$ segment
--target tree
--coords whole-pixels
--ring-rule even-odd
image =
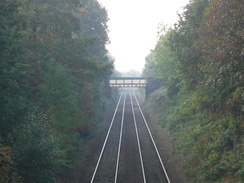
[[[10,139],[16,155],[15,156],[17,164],[18,171],[22,182],[35,182],[39,183],[46,182],[54,182],[54,177],[58,170],[64,151],[60,150],[58,132],[53,128],[48,120],[48,116],[44,112],[37,108],[31,110],[31,112],[25,116],[25,121],[21,124],[18,125],[11,135]]]
[[[21,45],[21,35],[19,34],[18,23],[19,19],[17,9],[19,5],[18,1],[6,0],[0,1],[0,79],[0,89],[1,87],[0,96],[0,132],[4,137],[11,131],[13,126],[18,120],[21,116],[21,112],[26,108],[27,102],[27,97],[24,88],[25,82],[25,78],[26,74],[24,70],[26,67],[17,61],[23,56]]]
[[[152,58],[152,53],[150,53],[145,59],[145,63],[144,68],[142,74],[143,77],[156,77],[156,70],[155,72],[156,68],[155,63],[152,59],[151,56]]]
[[[106,23],[107,19],[106,11],[94,0],[87,1],[79,0],[59,0],[53,1],[31,0],[2,0],[0,4],[0,74],[0,134],[3,138],[4,147],[10,147],[15,153],[16,166],[23,182],[54,182],[54,178],[59,172],[64,172],[66,167],[70,166],[78,150],[79,141],[94,133],[98,116],[102,109],[105,99],[103,95],[103,79],[107,78],[111,72],[113,65],[109,60],[108,52],[105,47],[108,40]]]
[[[155,48],[150,54],[146,61],[145,68],[143,72],[144,75],[149,76],[149,75],[155,77],[161,78],[164,82],[164,87],[166,87],[168,96],[171,98],[178,93],[179,89],[180,88],[176,85],[179,83],[179,78],[178,72],[176,67],[177,65],[176,59],[173,56],[169,46],[168,47],[168,42],[171,35],[174,34],[174,30],[170,29],[169,29],[167,33],[164,34],[166,35],[161,35],[160,39],[159,39]]]
[[[192,0],[183,13],[179,22],[174,28],[165,44],[162,38],[154,50],[154,61],[156,61],[156,68],[160,68],[157,72],[162,74],[161,77],[170,78],[171,75],[168,68],[173,68],[173,77],[175,73],[180,87],[180,90],[175,97],[170,98],[167,107],[166,112],[161,112],[163,125],[179,138],[179,148],[182,153],[187,159],[185,165],[188,169],[187,173],[192,181],[209,182],[223,181],[230,182],[243,182],[244,173],[243,160],[244,155],[240,148],[243,143],[244,128],[243,123],[243,101],[244,85],[243,81],[244,60],[243,55],[244,39],[243,34],[244,20],[243,11],[244,5],[242,1],[238,0],[215,0],[211,1],[205,0]],[[163,110],[167,100],[162,97],[162,108]],[[167,53],[174,60],[167,59]],[[162,90],[161,97],[166,94]]]
[[[204,84],[208,86],[214,86],[217,93],[218,93],[219,97],[212,100],[218,104],[218,107],[222,107],[225,103],[226,108],[231,110],[226,112],[234,113],[239,116],[243,110],[241,104],[243,100],[241,96],[244,90],[244,84],[243,80],[244,70],[244,53],[243,49],[244,45],[244,39],[243,28],[244,24],[243,11],[244,5],[241,1],[237,0],[232,1],[228,0],[225,1],[221,0],[215,0],[207,11],[205,17],[205,22],[200,34],[200,38],[197,45],[199,50],[201,50],[202,54],[203,62],[201,66],[202,71],[205,73],[205,77]]]
[[[196,41],[199,37],[199,33],[198,30],[200,29],[203,22],[203,18],[205,9],[209,6],[209,0],[192,0],[185,8],[185,10],[183,14],[179,16],[181,20],[175,26],[175,28],[169,39],[168,45],[169,45],[171,51],[177,62],[176,66],[180,77],[182,81],[181,84],[189,89],[194,89],[199,83],[202,79],[203,75],[198,65],[201,63],[201,54],[196,50],[194,46]]]
[[[163,79],[167,82],[170,82],[170,80],[177,77],[176,74],[177,74],[176,67],[176,59],[173,57],[169,47],[168,47],[167,43],[169,39],[169,38],[174,32],[173,30],[169,30],[164,36],[161,36],[155,48],[152,53],[152,59],[155,63],[156,66],[155,66],[157,73],[158,77],[162,78]]]

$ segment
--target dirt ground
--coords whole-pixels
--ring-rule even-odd
[[[137,143],[135,135],[135,130],[132,113],[128,108],[131,108],[129,100],[126,100],[127,109],[125,110],[124,129],[121,150],[120,166],[119,171],[118,182],[131,183],[143,182],[140,165],[140,161],[138,153]],[[147,121],[153,137],[157,146],[161,157],[166,169],[171,182],[172,183],[186,183],[187,180],[184,174],[184,171],[181,167],[181,157],[176,154],[173,147],[173,141],[170,137],[160,126],[158,117],[151,115],[144,105],[142,105],[143,112]],[[101,121],[99,128],[99,132],[96,137],[92,138],[85,146],[79,161],[76,162],[68,180],[59,180],[58,183],[88,183],[90,182],[100,152],[114,111],[111,111],[105,120]],[[165,183],[167,182],[163,175],[162,169],[155,158],[156,154],[152,150],[152,144],[148,135],[143,121],[141,117],[139,117],[139,111],[136,107],[135,112],[137,119],[138,131],[141,143],[142,151],[144,159],[147,182],[160,182]],[[104,152],[104,156],[101,165],[102,169],[98,171],[94,183],[107,183],[114,182],[114,171],[116,164],[118,135],[120,130],[120,126],[119,124],[121,120],[122,110],[122,103],[119,107],[120,112],[115,119],[114,126],[111,132],[112,137],[108,141],[107,147]]]

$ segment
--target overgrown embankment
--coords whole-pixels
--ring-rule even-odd
[[[243,149],[243,122],[239,121],[232,116],[203,110],[199,108],[197,98],[196,96],[185,97],[185,98],[174,101],[169,100],[167,96],[162,94],[164,89],[152,93],[147,101],[147,105],[151,107],[152,113],[160,118],[160,123],[163,128],[169,132],[174,140],[174,146],[175,150],[182,159],[182,165],[189,179],[193,182],[242,182],[243,178],[242,172],[243,168],[243,158],[244,154]]]
[[[161,116],[161,125],[171,133],[176,138],[176,142],[175,146],[185,159],[183,167],[187,170],[187,175],[192,182],[244,182],[244,176],[244,79],[244,56],[243,52],[244,42],[244,37],[243,30],[244,24],[243,13],[244,3],[238,0],[192,0],[185,8],[183,13],[180,16],[180,20],[176,25],[161,36],[155,48],[148,57],[144,72],[144,76],[151,76],[158,77],[164,80],[164,86],[149,97],[149,101],[155,112]]]

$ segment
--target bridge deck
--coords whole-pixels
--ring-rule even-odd
[[[139,77],[116,77],[118,78],[113,78],[109,79],[109,83],[110,87],[146,87],[147,83],[147,78]]]

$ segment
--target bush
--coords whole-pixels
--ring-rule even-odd
[[[59,160],[62,153],[59,147],[59,138],[57,132],[53,128],[49,122],[45,113],[38,109],[35,109],[26,116],[25,122],[17,127],[12,134],[10,138],[14,150],[16,154],[16,159],[17,165],[22,181],[23,182],[28,183],[32,182],[39,183],[48,183],[54,182],[54,176],[59,165]]]
[[[1,183],[16,183],[18,182],[18,178],[16,165],[13,158],[14,158],[14,153],[11,147],[9,146],[5,146],[0,142],[0,177]],[[1,141],[1,137],[0,139]]]

